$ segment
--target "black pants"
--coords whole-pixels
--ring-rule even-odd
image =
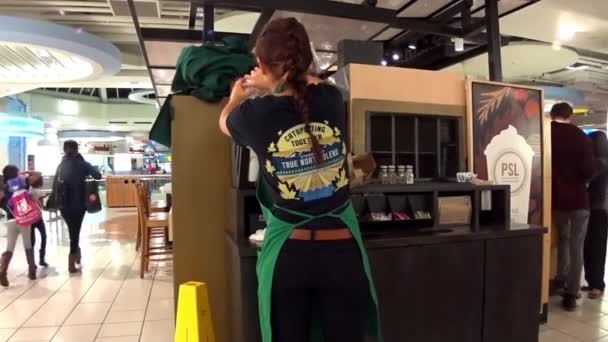
[[[40,258],[43,259],[45,255],[46,250],[47,236],[46,232],[45,223],[43,219],[41,219],[41,220],[33,225],[32,224],[31,234],[32,248],[35,246],[36,238],[35,230],[37,229],[40,233],[41,240],[40,249]]]
[[[606,252],[608,240],[608,214],[606,210],[591,210],[587,233],[585,240],[584,251],[584,260],[585,278],[590,288],[603,291],[605,288],[604,276],[606,260]]]
[[[360,251],[354,240],[325,241],[307,241],[287,240],[278,259],[273,280],[271,317],[274,342],[310,342],[312,320],[313,316],[319,318],[325,342],[364,342],[370,297],[369,284],[363,266]]]
[[[69,234],[70,240],[70,254],[78,253],[80,250],[79,244],[80,238],[80,234],[85,213],[85,209],[62,209],[61,214],[68,227]]]

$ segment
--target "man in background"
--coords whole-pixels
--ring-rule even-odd
[[[562,306],[565,310],[571,311],[575,310],[577,303],[576,299],[579,293],[583,261],[583,249],[589,215],[589,197],[586,185],[593,175],[594,169],[594,164],[591,143],[587,136],[577,127],[569,123],[574,111],[568,103],[558,103],[551,109],[552,125],[552,203],[554,222],[559,234],[558,273],[556,279],[564,290]]]

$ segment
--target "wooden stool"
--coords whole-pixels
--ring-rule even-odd
[[[149,199],[147,189],[141,184],[136,185],[137,192],[138,226],[138,230],[141,229],[139,236],[141,241],[141,257],[140,276],[143,280],[144,273],[148,271],[149,261],[167,261],[172,260],[172,256],[173,252],[171,247],[166,243],[167,239],[168,221],[168,213],[150,213],[149,204]],[[153,239],[161,238],[162,242],[157,245],[153,245]]]

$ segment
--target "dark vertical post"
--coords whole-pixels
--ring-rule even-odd
[[[488,44],[489,67],[490,81],[502,81],[502,71],[501,48],[501,41],[499,23],[498,4],[497,6],[498,0],[485,0],[485,12],[486,28]]]
[[[210,5],[206,5],[203,7],[204,11],[203,23],[204,21],[203,30],[203,42],[212,41],[214,40],[214,7]]]

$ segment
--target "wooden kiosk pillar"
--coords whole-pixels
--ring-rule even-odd
[[[226,277],[224,257],[224,228],[228,225],[227,204],[228,190],[230,186],[230,140],[219,131],[218,122],[223,103],[209,104],[191,96],[174,96],[172,100],[173,110],[172,139],[173,170],[172,175],[174,239],[174,282],[176,294],[180,284],[191,281],[207,283],[213,320],[217,341],[228,341],[229,323],[227,319],[227,304]]]

